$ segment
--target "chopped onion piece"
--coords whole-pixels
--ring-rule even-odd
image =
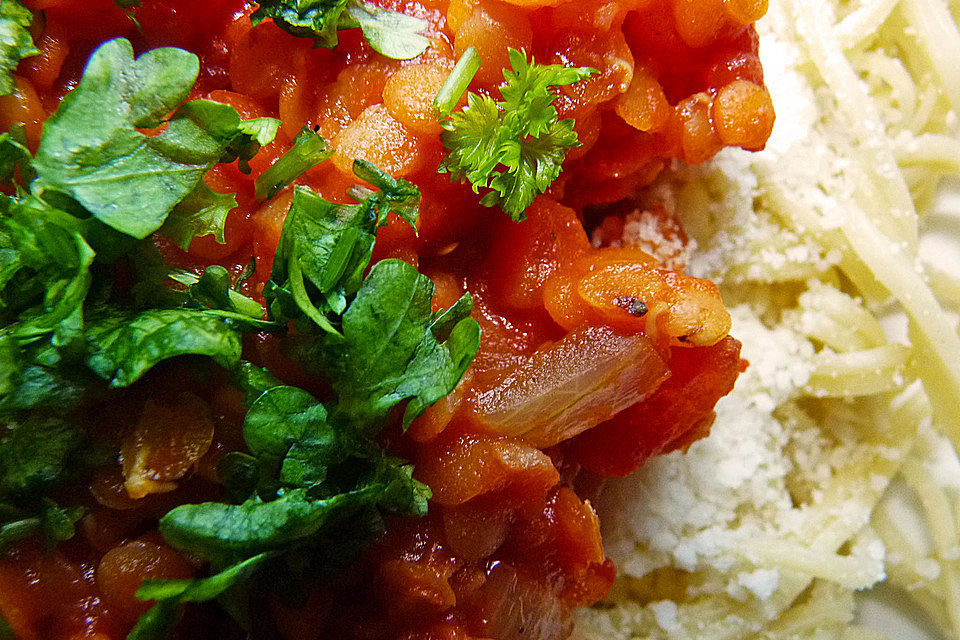
[[[669,368],[645,335],[620,335],[608,327],[585,326],[575,329],[559,341],[542,346],[513,372],[493,387],[478,393],[474,405],[477,419],[486,427],[500,434],[519,437],[539,449],[552,446],[595,426],[653,393],[669,375]]]

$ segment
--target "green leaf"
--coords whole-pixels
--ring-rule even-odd
[[[71,539],[76,533],[76,524],[82,517],[85,511],[82,507],[65,508],[48,499],[44,499],[44,504],[41,516],[41,522],[44,533],[50,545],[54,546],[59,543]]]
[[[174,207],[161,227],[160,232],[173,240],[184,251],[188,250],[194,238],[213,234],[217,242],[225,244],[225,224],[228,213],[237,207],[237,200],[233,194],[215,192],[201,180],[194,189]]]
[[[458,301],[448,309],[437,314],[435,319],[431,325],[431,330],[437,340],[442,341],[447,340],[461,319],[468,317],[471,313],[472,309],[472,298],[469,293],[465,293]]]
[[[244,424],[244,438],[251,453],[260,458],[263,467],[279,470],[279,483],[290,487],[309,488],[326,480],[328,467],[342,462],[352,449],[342,434],[329,425],[325,408],[308,393],[295,387],[277,386],[263,393],[249,409]]]
[[[200,276],[187,271],[177,270],[168,274],[170,278],[186,286],[188,301],[195,308],[229,312],[222,317],[240,316],[247,321],[260,321],[266,312],[260,304],[236,291],[231,285],[229,272],[223,266],[213,265],[206,268]],[[283,328],[273,326],[269,323],[264,322],[259,324],[254,328],[266,330]]]
[[[429,39],[420,34],[430,26],[424,20],[382,8],[369,2],[358,1],[348,3],[345,11],[361,28],[365,38],[374,50],[387,57],[400,60],[415,58],[424,52],[430,45]]]
[[[271,143],[275,138],[282,124],[280,120],[268,117],[262,117],[240,122],[238,126],[239,131],[249,136],[261,146],[265,146]]]
[[[87,392],[97,387],[97,380],[82,367],[72,362],[62,363],[58,349],[50,344],[35,343],[28,348],[18,347],[11,337],[0,337],[0,415],[8,416],[32,409],[43,409],[48,413],[62,415],[73,409]]]
[[[73,217],[52,208],[36,198],[28,196],[21,200],[3,199],[0,203],[5,215],[0,216],[0,302],[3,308],[0,316],[7,324],[0,332],[25,345],[53,332],[55,344],[65,344],[79,335],[82,323],[82,306],[92,281],[90,270],[95,254],[79,232],[80,225]]]
[[[236,502],[242,502],[251,497],[258,486],[261,476],[259,461],[253,456],[237,451],[232,451],[223,456],[217,464],[217,476],[232,500]]]
[[[270,303],[270,318],[281,321],[305,317],[330,334],[339,334],[333,323],[345,309],[348,301],[359,290],[364,272],[369,264],[378,228],[385,224],[388,214],[394,210],[413,226],[418,214],[419,190],[407,181],[394,179],[368,162],[358,160],[354,164],[354,170],[358,177],[377,187],[379,191],[357,186],[350,192],[361,204],[349,205],[330,203],[306,187],[296,187],[292,204],[284,224],[269,281],[263,295]]]
[[[264,0],[259,3],[259,7],[251,16],[254,26],[269,17],[276,25],[295,36],[311,38],[316,46],[332,48],[338,44],[337,30],[360,27],[365,37],[374,49],[385,56],[397,59],[408,59],[420,55],[429,45],[429,40],[420,34],[429,26],[425,21],[403,14],[387,10],[361,0]]]
[[[353,171],[356,176],[376,187],[379,191],[372,191],[359,185],[354,186],[350,192],[351,196],[365,205],[378,211],[378,218],[382,220],[391,212],[396,213],[415,229],[416,222],[418,217],[418,207],[420,199],[420,193],[418,188],[406,180],[394,178],[368,161],[357,158],[353,164]]]
[[[19,169],[23,185],[31,182],[36,176],[32,166],[32,157],[25,144],[25,140],[22,134],[22,126],[0,135],[0,184],[14,184],[15,180],[16,170]]]
[[[155,365],[164,360],[184,355],[200,355],[212,357],[221,366],[229,368],[239,364],[241,346],[238,332],[228,321],[209,312],[193,309],[152,309],[133,315],[117,313],[103,316],[90,323],[86,338],[88,347],[87,366],[114,387],[128,387]]]
[[[174,600],[178,602],[196,602],[212,600],[220,596],[228,589],[251,576],[260,566],[270,558],[269,554],[259,554],[236,564],[212,576],[201,579],[171,580],[146,579],[135,595],[141,600]]]
[[[330,381],[338,396],[337,415],[346,417],[364,431],[378,425],[392,408],[402,401],[409,400],[403,418],[404,426],[423,413],[427,407],[452,392],[475,355],[479,346],[480,328],[476,321],[468,317],[469,307],[459,304],[457,315],[444,319],[444,325],[453,326],[445,343],[439,342],[432,329],[434,318],[431,307],[434,284],[407,263],[397,260],[385,260],[374,265],[353,302],[342,318],[343,339],[328,335],[323,341],[320,352]]]
[[[333,152],[324,138],[309,128],[305,126],[294,139],[292,147],[286,152],[260,176],[255,181],[255,194],[258,199],[270,199],[277,195],[280,191],[309,169],[327,159]]]
[[[0,553],[4,553],[14,544],[22,540],[34,537],[41,534],[43,529],[41,521],[39,517],[30,517],[0,525]]]
[[[9,95],[15,90],[15,84],[13,74],[20,60],[40,54],[39,50],[35,47],[30,34],[30,29],[32,22],[32,13],[19,2],[15,0],[0,0],[0,95]]]
[[[197,78],[200,63],[194,54],[170,47],[151,50],[134,60],[131,43],[121,38],[104,43],[92,54],[77,88],[63,99],[57,111],[45,122],[44,133],[34,163],[39,178],[32,185],[33,192],[48,197],[69,197],[103,223],[129,236],[143,238],[160,227],[176,205],[196,189],[204,174],[218,161],[249,160],[259,147],[255,140],[240,131],[240,115],[230,106],[200,99],[176,108],[185,99]],[[159,127],[173,110],[177,109],[160,134],[150,136],[139,130]]]
[[[255,455],[266,455],[278,458],[284,457],[294,442],[325,427],[327,414],[325,408],[307,392],[295,387],[285,386],[277,386],[263,393],[252,405],[248,411],[244,424],[244,438],[251,452]]]
[[[11,427],[0,442],[0,495],[29,496],[38,496],[64,479],[67,473],[68,461],[83,441],[83,434],[78,428],[55,419],[50,418],[29,420]]]
[[[231,372],[231,379],[234,386],[244,393],[244,405],[249,408],[261,395],[273,387],[281,385],[281,382],[266,369],[243,360]]]
[[[560,65],[538,65],[532,58],[528,63],[525,52],[511,49],[509,53],[512,69],[504,69],[505,84],[501,87],[502,101],[496,103],[491,97],[468,94],[468,105],[440,123],[445,129],[440,138],[450,153],[441,163],[438,171],[450,173],[453,179],[470,181],[476,193],[481,187],[493,189],[483,196],[481,203],[487,206],[499,206],[515,220],[525,219],[524,211],[538,194],[545,192],[560,173],[567,151],[580,145],[571,120],[560,121],[554,104],[554,87],[573,84],[598,71],[589,67],[567,68]]]
[[[336,518],[350,515],[379,488],[375,487],[352,494],[341,494],[327,500],[309,500],[304,489],[293,490],[269,502],[254,498],[241,505],[210,503],[177,506],[160,520],[160,530],[167,542],[179,549],[191,552],[209,559],[224,559],[248,557],[268,551],[280,550],[313,537]]]
[[[294,36],[312,38],[316,46],[332,48],[338,44],[337,31],[339,27],[340,18],[349,0],[265,0],[259,3],[259,8],[250,16],[255,26],[267,18],[272,19],[275,24]]]
[[[162,640],[172,631],[180,617],[182,602],[201,602],[216,599],[229,590],[250,580],[260,567],[270,558],[270,554],[260,554],[238,563],[210,577],[190,580],[172,580],[146,579],[136,593],[137,599],[157,601],[153,607],[141,617],[126,640]]]

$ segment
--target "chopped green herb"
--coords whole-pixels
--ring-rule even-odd
[[[19,170],[22,183],[28,183],[36,177],[32,167],[32,157],[26,146],[25,137],[23,133],[23,126],[12,128],[10,132],[0,134],[0,184],[15,184],[16,170]]]
[[[423,20],[401,13],[384,9],[372,3],[363,1],[347,2],[345,12],[361,29],[365,38],[374,50],[389,58],[402,60],[415,58],[424,52],[430,44],[430,40],[421,34],[429,25]],[[341,18],[341,28],[352,26]]]
[[[187,580],[164,580],[146,579],[135,595],[142,600],[153,600],[157,603],[140,618],[126,640],[161,640],[167,637],[179,621],[182,603],[210,601],[219,597],[229,590],[247,581],[269,558],[270,554],[260,554],[233,565],[216,574],[206,578]]]
[[[393,213],[415,226],[420,190],[362,160],[353,165],[360,184],[350,191],[356,205],[333,204],[302,186],[296,189],[266,290],[270,313],[238,291],[226,268],[212,265],[199,274],[168,267],[148,236],[160,230],[186,249],[195,237],[212,235],[222,243],[226,216],[236,205],[235,196],[212,191],[202,178],[216,163],[239,161],[240,168],[278,133],[279,122],[269,117],[243,121],[232,107],[203,99],[181,104],[197,80],[197,57],[177,49],[155,49],[135,58],[129,41],[113,39],[95,51],[78,86],[46,124],[36,159],[32,159],[16,130],[0,135],[0,180],[16,186],[16,196],[0,196],[0,518],[0,548],[38,534],[52,545],[72,537],[83,510],[49,498],[85,468],[116,462],[116,451],[89,450],[75,409],[144,391],[133,385],[163,360],[200,355],[228,370],[248,409],[243,427],[245,450],[228,452],[217,466],[229,502],[180,505],[160,519],[160,532],[172,546],[209,561],[213,575],[197,580],[148,580],[137,596],[157,602],[132,630],[130,640],[160,640],[179,622],[183,603],[217,600],[243,625],[244,605],[260,586],[250,578],[265,571],[282,576],[281,583],[341,568],[384,531],[385,516],[423,516],[431,493],[405,461],[389,456],[374,440],[396,406],[405,404],[404,426],[454,389],[478,349],[480,333],[468,295],[439,314],[432,311],[433,282],[406,263],[387,259],[369,268],[377,231]],[[241,332],[284,330],[290,321],[297,322],[296,344],[318,364],[336,397],[326,406],[302,389],[281,384],[270,372],[241,361]],[[357,3],[345,6],[336,27],[359,23],[371,43],[398,57],[422,48],[421,21]],[[305,130],[287,153],[256,181],[257,194],[269,198],[330,153],[322,137]]]
[[[160,232],[173,240],[184,251],[188,250],[194,238],[212,234],[219,244],[225,244],[225,224],[228,213],[238,206],[236,198],[233,194],[215,192],[202,180],[186,197],[176,204],[160,228]]]
[[[272,142],[276,136],[282,123],[278,119],[267,117],[262,117],[240,122],[238,128],[241,132],[250,136],[260,145],[264,146]]]
[[[433,103],[434,108],[438,121],[449,117],[456,105],[467,90],[470,83],[480,68],[481,60],[479,55],[474,47],[469,47],[463,54],[440,90]]]
[[[525,219],[524,211],[538,194],[543,193],[559,175],[566,152],[580,144],[573,128],[574,120],[559,120],[554,103],[553,87],[573,84],[597,72],[590,68],[566,68],[560,65],[539,65],[532,59],[528,63],[525,52],[511,49],[509,53],[512,69],[504,69],[505,84],[501,87],[502,101],[496,102],[490,97],[469,93],[467,106],[441,123],[445,130],[441,135],[441,140],[450,153],[441,163],[438,171],[450,173],[453,179],[470,181],[476,193],[482,187],[491,189],[480,202],[487,206],[499,206],[515,220]]]
[[[22,59],[38,55],[39,51],[34,45],[29,30],[31,26],[33,17],[31,11],[16,0],[0,0],[0,95],[10,95],[15,89],[15,83],[13,73]]]
[[[363,272],[369,264],[378,228],[385,224],[389,213],[394,210],[411,224],[416,220],[419,190],[408,182],[394,179],[367,162],[356,161],[353,168],[358,177],[378,187],[379,192],[363,188],[351,192],[360,204],[348,205],[330,203],[305,187],[296,187],[292,204],[284,225],[271,273],[271,277],[263,293],[268,302],[271,320],[285,321],[307,318],[326,332],[339,333],[334,323],[346,308],[347,300],[359,290]]]
[[[403,14],[387,10],[362,0],[262,0],[251,18],[255,26],[268,17],[281,28],[295,36],[312,38],[316,46],[332,48],[338,44],[337,30],[360,27],[369,44],[380,53],[393,59],[410,59],[422,54],[429,45],[429,40],[420,34],[429,26],[425,21]]]
[[[92,280],[90,269],[95,254],[80,233],[78,221],[70,215],[54,209],[37,199],[28,196],[19,201],[3,196],[0,200],[0,290],[0,316],[6,325],[0,332],[23,344],[37,340],[53,332],[56,344],[65,344],[77,335],[82,318],[82,306]]]
[[[241,315],[251,320],[261,320],[265,314],[264,308],[258,303],[234,290],[231,286],[229,272],[223,267],[216,264],[205,269],[200,276],[184,271],[176,271],[169,274],[170,278],[182,284],[187,285],[189,301],[197,308],[225,311]]]
[[[9,426],[0,441],[0,497],[30,498],[42,495],[45,491],[61,482],[66,477],[69,458],[83,442],[83,434],[77,427],[53,418],[41,419],[37,418]]]
[[[374,265],[342,320],[343,339],[331,335],[322,340],[320,354],[338,398],[337,412],[362,429],[378,424],[396,404],[408,399],[403,419],[404,427],[431,405],[452,392],[479,348],[480,328],[476,320],[468,317],[471,307],[468,301],[456,306],[456,314],[443,320],[449,336],[443,343],[433,332],[435,317],[430,307],[435,285],[403,260],[385,260]]]
[[[327,159],[333,152],[324,138],[305,126],[293,140],[293,146],[255,180],[255,194],[258,199],[271,199],[284,188],[309,169]]]
[[[175,48],[152,49],[134,60],[132,45],[125,39],[115,39],[100,46],[91,56],[78,87],[62,100],[60,107],[45,123],[44,133],[33,165],[39,177],[30,185],[33,192],[45,199],[67,196],[111,228],[140,239],[158,229],[176,205],[196,189],[204,174],[219,161],[249,160],[260,146],[255,139],[240,130],[241,118],[231,106],[200,99],[176,108],[187,96],[199,73],[199,60],[194,54]],[[162,128],[158,135],[147,135],[140,130]]]
[[[86,336],[89,352],[86,365],[114,387],[129,386],[160,361],[183,355],[202,355],[212,357],[219,365],[229,368],[239,363],[241,346],[238,332],[223,318],[194,309],[151,309],[132,315],[116,312],[93,320],[87,328]]]

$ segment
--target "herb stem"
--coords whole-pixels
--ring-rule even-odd
[[[437,119],[441,120],[449,116],[461,98],[466,92],[470,83],[480,68],[481,59],[474,47],[469,47],[461,57],[436,96],[433,105]]]
[[[255,194],[258,199],[271,199],[290,183],[312,167],[327,159],[333,151],[322,136],[305,126],[296,137],[291,148],[255,180]]]

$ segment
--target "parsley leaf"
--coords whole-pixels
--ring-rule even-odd
[[[537,65],[532,57],[529,63],[525,52],[511,49],[509,53],[512,69],[504,69],[505,84],[501,88],[502,101],[496,103],[492,98],[469,93],[467,106],[440,123],[444,129],[441,140],[450,153],[441,163],[438,171],[450,173],[453,179],[471,182],[476,193],[482,187],[491,188],[480,201],[487,206],[499,206],[515,220],[524,220],[526,207],[558,177],[567,151],[579,145],[572,120],[560,120],[554,105],[553,87],[573,84],[597,72],[591,68],[566,68],[560,65]]]
[[[0,338],[0,415],[5,417],[17,415],[30,410],[41,409],[46,413],[61,414],[68,412],[80,402],[86,393],[97,386],[98,379],[83,367],[76,364],[74,354],[69,359],[64,357],[62,350],[48,343],[39,342],[31,344],[28,348],[20,347],[7,335]]]
[[[238,332],[224,319],[216,315],[193,309],[169,309],[150,309],[131,315],[113,310],[91,322],[86,331],[88,354],[86,358],[86,365],[114,387],[129,386],[155,365],[164,360],[183,355],[206,355],[227,369],[239,363],[241,346]]]
[[[22,127],[15,127],[9,132],[0,134],[0,184],[15,184],[15,172],[19,170],[22,179],[26,182],[32,181],[35,177],[32,166],[32,157],[26,146]]]
[[[167,637],[180,619],[180,604],[188,602],[201,602],[216,599],[229,590],[248,581],[270,556],[270,554],[261,554],[247,559],[206,578],[186,580],[170,580],[146,579],[135,594],[140,600],[153,600],[157,603],[145,614],[140,619],[128,635],[126,640],[161,640]]]
[[[28,196],[21,200],[0,197],[0,281],[0,316],[6,325],[1,331],[24,345],[53,332],[55,344],[65,344],[78,334],[82,320],[82,306],[92,280],[90,269],[95,254],[78,231],[78,221],[68,214],[53,209],[37,199]]]
[[[345,11],[361,29],[365,38],[374,50],[389,58],[402,60],[415,58],[424,52],[431,42],[421,34],[429,25],[423,20],[401,13],[384,9],[370,2],[356,1],[348,3]],[[341,28],[351,26],[341,19]]]
[[[45,123],[43,136],[33,165],[39,177],[31,184],[32,192],[45,198],[70,197],[99,220],[121,232],[141,239],[161,226],[174,207],[197,187],[205,173],[218,161],[249,160],[260,146],[257,140],[241,130],[241,118],[231,106],[200,99],[177,108],[191,90],[200,70],[196,55],[176,48],[155,48],[134,59],[132,45],[125,39],[115,39],[100,46],[90,57],[78,87],[62,100],[59,108]],[[140,130],[164,127],[158,135],[147,135]],[[175,109],[171,119],[164,120]]]
[[[77,467],[75,460],[85,437],[80,429],[56,418],[30,417],[22,421],[7,421],[4,429],[0,430],[0,552],[19,540],[41,534],[53,545],[73,537],[76,523],[82,515],[83,508],[64,508],[43,495],[59,486],[73,474]]]
[[[254,26],[269,17],[281,28],[295,36],[312,38],[316,46],[332,48],[338,44],[337,30],[360,27],[372,48],[383,55],[396,59],[410,59],[422,54],[429,45],[429,40],[420,34],[428,27],[428,22],[400,13],[387,10],[362,0],[261,0],[258,8],[251,16]]]
[[[247,483],[249,493],[240,504],[208,503],[178,506],[161,519],[160,530],[169,544],[224,566],[266,552],[285,552],[297,548],[318,552],[316,569],[323,569],[328,562],[322,551],[335,531],[353,531],[348,544],[355,553],[372,538],[359,534],[364,529],[375,535],[382,531],[382,513],[421,515],[426,511],[429,489],[413,479],[411,466],[385,455],[379,447],[361,438],[348,423],[329,423],[326,409],[309,394],[295,387],[277,386],[265,391],[251,406],[244,424],[244,439],[252,455],[239,454],[256,463],[247,469],[258,477]],[[370,518],[381,523],[376,527],[359,527],[358,521],[370,523]]]
[[[215,265],[206,268],[200,276],[184,271],[175,271],[169,274],[170,278],[187,286],[188,303],[195,308],[224,311],[228,313],[222,316],[237,319],[240,315],[245,322],[260,321],[266,313],[260,304],[234,290],[231,286],[229,273],[223,266]],[[259,327],[265,330],[278,328],[264,321]]]
[[[34,46],[29,29],[32,23],[32,12],[16,0],[0,0],[0,95],[9,95],[15,90],[15,83],[13,74],[20,60],[40,54],[39,50]]]
[[[363,273],[369,264],[378,228],[384,225],[390,212],[395,211],[412,225],[416,219],[419,190],[407,181],[394,179],[368,162],[358,160],[354,164],[354,172],[361,178],[379,188],[377,192],[364,188],[354,189],[350,194],[361,202],[354,205],[330,203],[306,187],[296,187],[292,204],[283,227],[269,281],[264,290],[264,297],[268,300],[271,320],[283,321],[306,318],[327,332],[337,334],[336,317],[343,313],[349,300],[360,288]]]
[[[37,496],[64,479],[70,457],[79,447],[83,440],[82,432],[78,428],[53,418],[31,420],[10,426],[0,443],[0,496],[11,496],[24,497]]]
[[[382,421],[393,406],[409,399],[402,419],[405,427],[429,406],[451,393],[477,352],[480,336],[480,326],[470,315],[469,295],[443,323],[445,331],[452,326],[444,343],[434,333],[435,317],[430,306],[435,286],[430,280],[404,261],[385,260],[375,264],[343,318],[343,339],[331,335],[322,341],[320,356],[338,397],[337,411],[363,430]]]
[[[238,206],[234,194],[216,192],[201,180],[194,189],[174,207],[160,228],[160,232],[173,240],[184,251],[188,250],[194,238],[213,234],[218,243],[225,244],[225,224],[228,213]]]

